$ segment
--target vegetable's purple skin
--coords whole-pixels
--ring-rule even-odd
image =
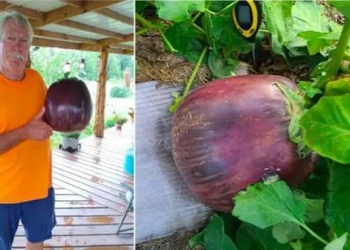
[[[233,197],[238,191],[243,190],[250,184],[260,181],[268,174],[277,174],[291,186],[295,186],[303,180],[313,171],[316,159],[314,154],[304,159],[300,159],[297,154],[297,145],[289,140],[288,129],[290,118],[285,97],[280,90],[274,83],[278,82],[294,90],[298,90],[296,84],[287,78],[273,75],[248,75],[246,76],[237,76],[216,80],[197,89],[189,95],[185,99],[173,116],[172,127],[172,144],[173,156],[177,167],[185,182],[195,196],[208,206],[217,211],[231,212],[234,204]]]
[[[75,132],[84,130],[90,121],[92,114],[92,100],[88,89],[84,82],[75,78],[61,79],[50,86],[47,93],[45,104],[46,109],[45,114],[46,121],[52,126],[55,131],[64,132]]]

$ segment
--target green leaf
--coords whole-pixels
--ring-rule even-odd
[[[189,239],[189,245],[191,249],[199,245],[202,246],[204,245],[204,240],[205,230],[204,230],[199,233],[193,236]]]
[[[190,1],[176,0],[171,1],[163,0],[155,0],[155,4],[158,9],[158,16],[163,19],[165,20],[169,20],[177,22],[180,22],[190,18],[190,15],[192,11],[198,11],[203,12],[205,9],[205,0],[194,0]]]
[[[223,250],[221,249],[230,250],[237,250],[236,246],[234,244],[231,240],[224,232],[224,223],[221,217],[215,214],[212,217],[210,222],[206,229],[205,228],[206,232],[204,236],[204,246],[206,250]]]
[[[197,245],[201,245],[207,250],[223,250],[221,249],[230,250],[237,250],[235,245],[229,237],[225,234],[224,229],[224,222],[222,218],[218,215],[214,214],[211,218],[209,223],[205,229],[197,235],[191,238],[189,243],[192,249]]]
[[[221,78],[235,75],[234,72],[235,66],[233,65],[228,65],[227,61],[214,51],[210,51],[208,59],[208,65],[215,78]]]
[[[350,93],[350,77],[342,77],[342,78],[332,81],[328,82],[325,88],[325,95],[329,96],[342,95],[348,93]]]
[[[316,1],[296,1],[292,8],[293,25],[293,29],[286,34],[286,37],[288,41],[286,45],[292,52],[294,48],[299,47],[306,47],[306,41],[296,36],[301,32],[307,31],[322,32],[328,32],[329,20],[326,19],[323,14],[324,10],[322,6],[316,3]]]
[[[298,240],[294,242],[290,242],[290,244],[293,250],[304,250],[303,245],[303,243],[299,240]]]
[[[303,220],[303,216],[306,210],[306,205],[301,201],[296,199],[288,185],[283,181],[276,181],[269,185],[259,183],[249,186],[246,191],[239,192],[235,197],[235,206],[232,212],[233,215],[236,216],[243,221],[250,223],[262,229],[282,222],[294,222],[298,224],[304,224]]]
[[[328,244],[326,246],[324,250],[342,250],[345,245],[345,244],[347,240],[347,234],[349,233],[345,233],[340,237],[335,239]]]
[[[350,114],[350,94],[346,94],[341,96],[323,97],[308,111],[305,114],[300,120],[300,126],[305,131],[304,140],[307,146],[318,153],[320,155],[331,159],[340,163],[350,163],[350,118],[349,120]]]
[[[350,201],[349,197],[350,189],[350,166],[338,164],[330,161],[329,166],[329,189],[326,200],[325,209],[325,220],[328,225],[332,228],[337,235],[341,235],[345,232],[350,232]]]
[[[215,49],[223,45],[227,45],[224,47],[229,47],[231,51],[238,51],[242,53],[246,53],[251,51],[251,47],[249,43],[246,42],[238,32],[235,27],[233,23],[232,16],[232,8],[222,12],[218,15],[206,14],[203,25],[205,25],[205,29],[209,37],[213,39]],[[225,8],[228,4],[232,3],[229,1],[210,1],[209,6],[210,10],[214,11],[218,11]]]
[[[313,223],[322,220],[324,217],[324,200],[320,199],[309,199],[305,197],[301,200],[306,204],[306,210],[304,216],[304,221],[307,223]]]
[[[204,47],[204,45],[201,41],[199,37],[200,36],[197,30],[195,30],[190,20],[188,20],[180,23],[176,23],[167,30],[165,34],[171,44],[172,44],[173,48],[177,50],[177,55],[185,58],[191,62],[195,63],[200,55]]]
[[[298,84],[299,89],[304,93],[307,97],[312,98],[316,95],[318,94],[322,94],[322,91],[318,88],[314,87],[311,82],[305,81],[300,81]]]
[[[336,27],[338,28],[334,29],[330,32],[305,31],[299,33],[298,36],[302,38],[307,41],[307,47],[310,55],[314,55],[318,53],[321,53],[324,57],[328,56],[330,51],[334,49],[335,49],[334,42],[335,41],[340,38],[340,31],[341,33],[340,27]]]
[[[292,222],[283,222],[273,226],[273,235],[274,237],[279,243],[284,244],[294,240],[301,239],[305,236],[305,231],[300,228],[300,225],[296,224]]]
[[[238,230],[237,235],[237,248],[240,250],[258,250],[256,249],[263,250],[288,250],[291,248],[286,244],[279,244],[272,234],[272,229],[273,228],[269,227],[265,229],[261,229],[253,225],[246,223],[242,223]]]
[[[350,2],[347,0],[328,0],[327,2],[334,7],[347,18],[350,18]]]
[[[293,27],[292,12],[293,1],[288,1],[281,0],[279,1],[262,1],[263,11],[264,15],[265,13],[266,25],[267,29],[271,32],[271,37],[272,49],[274,53],[282,55],[286,57],[284,45],[288,42],[288,33],[292,31]]]

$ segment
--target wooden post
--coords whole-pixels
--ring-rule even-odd
[[[29,51],[28,54],[28,58],[26,64],[26,68],[31,68],[31,56]]]
[[[99,73],[96,102],[95,107],[95,121],[93,131],[94,129],[94,134],[97,138],[98,137],[102,138],[104,134],[104,111],[105,107],[106,91],[106,80],[107,74],[108,52],[108,46],[102,46],[100,51],[99,72]]]

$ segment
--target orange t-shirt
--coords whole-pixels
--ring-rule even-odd
[[[26,140],[13,148],[0,155],[0,203],[6,204],[23,202],[43,198],[47,196],[48,190],[52,185],[52,177],[51,150],[50,139],[43,141]],[[0,134],[2,134],[25,125],[35,117],[44,105],[47,89],[41,76],[34,70],[26,68],[25,77],[22,81],[14,82],[10,81],[0,74]]]

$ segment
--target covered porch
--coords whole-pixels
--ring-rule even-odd
[[[133,177],[125,173],[123,169],[123,161],[125,152],[128,147],[129,139],[114,127],[106,130],[103,138],[92,136],[81,140],[81,149],[75,153],[71,153],[58,149],[53,150],[53,182],[56,194],[56,207],[57,225],[53,232],[53,238],[45,243],[45,249],[66,250],[89,250],[94,249],[105,250],[109,249],[120,250],[126,250],[133,249],[134,243],[133,230],[134,224],[133,212],[129,210],[121,228],[121,232],[117,234],[118,227],[126,210],[127,204],[120,196],[126,193],[127,189],[123,187],[123,182],[133,187]],[[23,228],[21,224],[14,242],[13,249],[25,249],[26,240]]]

